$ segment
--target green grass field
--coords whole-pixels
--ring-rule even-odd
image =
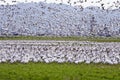
[[[71,63],[73,64],[68,63],[64,63],[60,64],[56,63],[48,63],[50,64],[42,63],[33,63],[31,62],[27,64],[17,63],[9,64],[11,63],[1,63],[0,66],[0,80],[120,80],[120,64],[116,65],[100,64],[87,64],[81,63],[82,64],[77,64]]]
[[[120,42],[120,37],[80,37],[74,36],[64,37],[60,37],[46,36],[18,36],[10,37],[6,36],[8,37],[0,37],[0,40],[59,40],[72,41],[89,41],[102,42]]]

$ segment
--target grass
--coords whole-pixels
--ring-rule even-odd
[[[87,64],[83,63],[77,64],[71,63],[73,64],[68,63],[64,63],[60,64],[56,63],[48,63],[50,64],[42,63],[37,63],[29,62],[28,64],[16,63],[11,64],[9,63],[1,63],[0,66],[0,80],[120,80],[120,64],[115,65],[103,64],[96,64],[90,63],[92,64]]]
[[[80,37],[76,36],[62,37],[48,36],[16,36],[12,37],[6,36],[8,37],[0,37],[0,40],[59,40],[72,41],[89,41],[102,42],[120,42],[120,37]]]

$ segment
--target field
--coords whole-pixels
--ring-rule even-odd
[[[6,36],[8,37],[0,37],[0,40],[57,40],[70,41],[89,41],[102,42],[120,42],[120,37],[80,37],[74,36],[64,37],[60,37],[46,36],[41,36],[43,37],[37,36],[18,36],[10,37]]]
[[[86,64],[82,63],[80,64],[62,63],[64,64],[52,63],[47,64],[45,63],[33,63],[31,62],[27,64],[17,63],[9,64],[11,63],[4,63],[0,64],[0,80],[120,80],[120,64],[116,65],[102,64]]]
[[[11,63],[7,62],[9,63],[0,63],[0,80],[120,80],[120,64],[114,65],[98,63],[100,64],[92,64],[94,63],[89,64],[81,63],[77,64],[71,63],[60,63],[62,64],[56,63],[47,63],[49,64],[43,63],[39,63],[41,62],[36,63],[30,62],[26,64],[21,63],[17,62],[15,63]],[[115,38],[107,37],[109,38],[101,37],[81,37],[42,37],[24,36],[20,36],[16,37],[0,37],[0,40],[54,40],[75,41],[87,41],[104,42],[120,42],[120,38]]]

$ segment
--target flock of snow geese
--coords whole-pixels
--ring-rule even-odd
[[[11,36],[18,35],[36,35],[43,36],[45,35],[50,36],[48,35],[57,36],[98,36],[120,36],[120,1],[118,0],[0,0],[0,36],[6,36],[13,35]],[[73,4],[74,2],[74,6]]]
[[[83,62],[88,63],[102,63],[115,64],[119,64],[120,62],[120,43],[115,42],[109,43],[103,43],[93,42],[75,41],[0,41],[0,63],[3,62],[12,62],[10,63],[17,62],[28,63],[29,61],[36,62],[43,62],[47,63],[54,62],[62,63],[66,62],[73,63],[79,63]]]
[[[120,7],[120,1],[118,0],[0,0],[0,4],[6,5],[7,4],[12,4],[10,5],[20,3],[36,2],[40,2],[53,3],[61,4],[65,4],[73,6],[77,6],[77,5],[85,7],[90,6],[96,6],[104,8],[103,7],[106,9],[111,9],[109,8],[113,9],[118,8]]]
[[[120,1],[118,0],[33,0],[0,0],[0,36],[15,36],[19,35],[46,36],[104,36],[108,37],[111,36],[115,36],[120,37]],[[36,41],[18,41],[14,42],[10,41],[0,41],[0,63],[3,62],[21,62],[26,63],[30,61],[37,62],[44,62],[48,63],[53,62],[64,63],[62,62],[78,63],[82,62],[89,63],[93,62],[94,63],[103,63],[116,64],[120,63],[120,43],[106,43],[84,42],[62,42],[52,41],[48,42]]]

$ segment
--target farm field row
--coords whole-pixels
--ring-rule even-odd
[[[15,36],[13,37],[0,37],[0,40],[56,40],[69,41],[88,41],[101,42],[120,42],[120,37],[81,37],[75,36],[61,37],[47,36]]]
[[[31,62],[26,64],[18,63],[17,62],[12,64],[8,63],[4,63],[0,64],[0,80],[120,80],[120,64],[116,65],[100,64],[83,64],[85,63],[78,64],[64,63],[60,64],[56,63],[48,63],[50,64],[42,63],[35,63]]]

